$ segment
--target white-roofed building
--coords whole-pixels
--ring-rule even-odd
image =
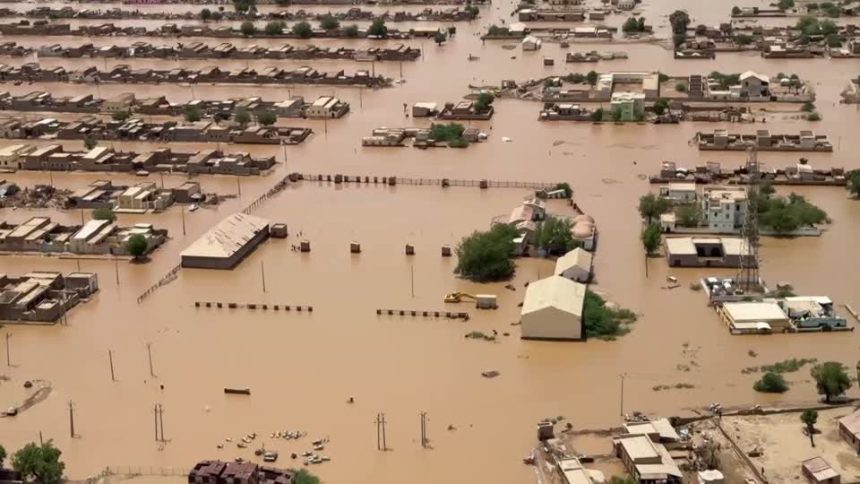
[[[697,195],[697,188],[695,182],[670,182],[666,186],[661,188],[660,193],[661,196],[675,202],[687,203],[696,201]]]
[[[181,267],[196,268],[223,269],[232,269],[260,243],[269,236],[269,222],[261,218],[241,213],[237,213],[227,217],[186,248],[181,254]]]
[[[578,340],[583,339],[584,335],[582,316],[586,290],[585,285],[560,276],[555,275],[532,283],[527,288],[521,312],[521,338],[526,339],[559,340]]]
[[[667,418],[662,418],[644,422],[624,423],[624,428],[627,434],[634,435],[643,435],[649,437],[653,442],[664,443],[677,442],[681,440],[679,435],[671,424]]]
[[[790,319],[776,301],[730,302],[724,303],[716,309],[721,318],[729,327],[732,333],[737,334],[760,333],[769,333],[775,331],[786,331],[792,328]]]
[[[683,474],[669,453],[663,445],[652,442],[646,435],[631,435],[621,437],[613,441],[616,455],[621,459],[628,471],[633,477],[635,482],[652,483],[679,484],[683,483]]]
[[[599,471],[585,468],[577,458],[573,457],[561,458],[557,460],[557,466],[562,477],[562,484],[603,484],[605,480],[603,473]]]
[[[735,237],[667,237],[664,242],[667,260],[671,267],[739,267],[742,259],[746,265],[756,264],[748,245],[743,243],[743,239]]]
[[[593,255],[579,247],[570,251],[563,256],[557,259],[554,275],[561,276],[582,283],[586,283],[590,281],[592,273]]]

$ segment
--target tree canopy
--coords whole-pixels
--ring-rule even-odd
[[[388,29],[383,18],[375,18],[368,29],[368,35],[372,36],[386,38],[388,33]]]
[[[244,21],[240,26],[240,31],[243,35],[250,36],[255,34],[257,29],[253,22],[249,21]]]
[[[87,150],[91,150],[98,146],[98,141],[94,138],[91,136],[87,136],[84,140],[84,146]]]
[[[686,34],[687,28],[691,21],[689,15],[684,11],[680,10],[676,10],[669,16],[669,20],[674,34]]]
[[[1,444],[0,446],[0,468],[2,468],[5,460],[7,456],[7,453],[5,449]]]
[[[649,193],[640,197],[638,208],[640,214],[649,224],[660,217],[660,215],[669,211],[671,207],[670,202],[666,199],[652,193]]]
[[[281,35],[283,32],[286,25],[283,21],[277,20],[268,22],[264,28],[264,32],[268,35]]]
[[[313,35],[313,31],[311,26],[308,22],[302,21],[294,24],[291,30],[293,34],[301,38],[309,38]]]
[[[113,112],[111,116],[113,120],[123,122],[130,118],[131,116],[131,112],[127,110],[119,110],[121,111],[117,111]]]
[[[653,109],[655,114],[660,115],[664,114],[669,107],[669,101],[664,98],[659,98],[654,104]]]
[[[557,255],[562,255],[575,248],[578,244],[573,238],[571,233],[572,225],[571,221],[565,218],[548,216],[538,227],[535,239],[539,247],[545,250],[548,254]]]
[[[481,92],[478,96],[475,107],[478,112],[483,112],[487,110],[494,100],[494,95],[488,92]]]
[[[184,118],[187,122],[191,122],[191,123],[199,121],[202,119],[202,113],[199,107],[191,105],[189,105],[184,108],[183,114]]]
[[[95,220],[107,220],[112,222],[116,220],[116,214],[112,208],[101,207],[94,210],[91,217]]]
[[[642,243],[647,255],[651,255],[655,253],[662,243],[662,230],[660,226],[656,224],[649,224],[643,231],[641,235]]]
[[[810,438],[811,446],[815,447],[814,439],[815,429],[815,425],[818,419],[818,411],[811,409],[806,409],[801,413],[800,419],[804,424],[806,426],[807,432]]]
[[[203,8],[200,13],[200,17],[203,21],[207,21],[212,18],[212,11],[207,8]]]
[[[782,375],[775,372],[769,371],[762,376],[761,379],[756,382],[753,387],[755,391],[767,393],[785,393],[789,388],[787,383]]]
[[[506,224],[496,224],[487,232],[476,232],[462,239],[456,249],[458,260],[455,272],[467,279],[479,282],[486,282],[506,280],[513,276],[515,270],[515,266],[512,260],[515,246],[513,240],[518,234],[513,226]]]
[[[316,476],[311,473],[306,469],[300,469],[293,475],[293,484],[320,484],[320,479]]]
[[[447,40],[447,36],[443,31],[439,30],[435,32],[434,36],[434,40],[439,46]]]
[[[359,29],[357,25],[353,24],[348,26],[343,29],[343,32],[346,37],[353,38],[357,37],[359,33]]]
[[[128,253],[136,258],[138,258],[145,254],[148,248],[148,244],[146,239],[143,235],[139,234],[135,234],[130,237],[126,243],[126,249]]]
[[[684,227],[697,227],[702,222],[703,216],[702,209],[696,204],[690,204],[688,205],[682,205],[676,208],[675,213],[677,225]]]
[[[41,484],[51,484],[58,483],[62,481],[65,465],[60,459],[61,451],[53,446],[52,440],[40,445],[31,442],[19,450],[12,456],[12,468],[23,475],[26,480],[33,480]]]
[[[233,118],[234,122],[238,124],[240,128],[245,129],[251,121],[251,116],[247,109],[241,108],[234,111]]]
[[[761,197],[758,202],[760,225],[771,229],[780,234],[788,234],[800,228],[817,225],[828,221],[828,216],[823,210],[807,201],[803,196],[792,193],[787,197]]]
[[[430,136],[433,140],[449,142],[461,139],[466,128],[462,124],[456,123],[435,123],[431,125]]]
[[[860,170],[855,170],[849,173],[848,182],[848,188],[850,193],[855,197],[860,198]]]
[[[326,15],[321,19],[320,23],[320,27],[325,30],[332,30],[336,29],[340,27],[340,23],[338,19],[331,15]]]
[[[590,338],[611,339],[629,332],[629,325],[636,321],[636,316],[632,311],[625,309],[614,309],[607,307],[605,300],[599,294],[587,289],[585,296],[583,310],[583,321],[586,337]]]
[[[272,111],[267,110],[259,113],[257,117],[258,122],[260,125],[267,126],[273,125],[277,121],[277,117],[276,113]]]
[[[256,0],[233,0],[234,10],[239,13],[246,13],[251,12],[256,10]]]
[[[595,86],[597,82],[599,76],[597,72],[593,70],[591,70],[586,74],[585,79],[588,84],[592,86]]]
[[[816,382],[817,392],[825,397],[825,402],[830,403],[833,398],[841,395],[851,387],[851,380],[842,364],[838,362],[827,362],[814,366],[811,370],[811,375]]]

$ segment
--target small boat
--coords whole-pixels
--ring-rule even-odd
[[[251,393],[250,389],[246,387],[244,388],[229,387],[225,387],[224,389],[224,393],[227,394],[235,394],[250,395]]]

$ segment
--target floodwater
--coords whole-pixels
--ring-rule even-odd
[[[42,378],[54,384],[48,399],[14,418],[0,419],[0,443],[12,450],[40,437],[52,438],[62,450],[69,477],[83,478],[111,465],[186,469],[202,458],[254,458],[251,450],[216,444],[254,431],[290,465],[288,453],[308,450],[310,438],[331,437],[325,452],[333,462],[312,468],[327,482],[532,482],[534,471],[520,462],[534,445],[536,420],[562,414],[578,428],[604,428],[619,424],[621,374],[625,374],[624,409],[669,415],[718,401],[724,405],[808,401],[816,397],[805,370],[788,378],[797,384],[784,396],[762,396],[752,391],[753,375],[742,375],[740,369],[796,356],[838,360],[854,367],[859,340],[855,333],[731,337],[700,294],[686,288],[706,271],[668,269],[662,259],[643,260],[636,202],[650,188],[644,179],[668,159],[689,167],[716,160],[731,168],[743,162],[744,153],[699,152],[687,143],[697,131],[725,127],[748,132],[761,126],[686,123],[674,126],[538,123],[539,103],[499,99],[493,121],[471,123],[490,133],[489,141],[462,150],[362,149],[359,140],[375,127],[413,125],[403,114],[403,103],[455,101],[469,92],[468,85],[497,85],[503,79],[523,80],[580,69],[657,70],[673,75],[713,71],[795,72],[814,84],[823,121],[816,123],[775,116],[765,126],[776,133],[811,129],[831,136],[835,152],[806,154],[813,166],[860,168],[854,139],[860,114],[854,106],[838,105],[838,94],[860,68],[857,60],[766,60],[754,55],[721,54],[709,61],[674,61],[666,48],[645,44],[573,44],[572,49],[626,50],[631,59],[602,66],[565,66],[561,48],[550,43],[534,54],[500,48],[504,42],[481,42],[477,36],[488,24],[510,19],[510,1],[482,7],[480,21],[458,24],[459,35],[444,47],[416,40],[407,43],[425,48],[424,60],[402,63],[404,83],[385,90],[326,87],[119,85],[90,86],[53,84],[2,87],[16,93],[42,88],[63,96],[88,92],[106,97],[131,90],[141,97],[163,95],[174,101],[258,95],[268,99],[335,94],[352,103],[352,112],[340,121],[281,120],[283,124],[311,125],[317,133],[305,143],[286,148],[287,160],[269,177],[200,177],[204,190],[242,195],[218,207],[185,214],[185,235],[179,209],[156,215],[120,215],[121,223],[148,221],[170,230],[172,239],[144,265],[82,260],[80,269],[99,272],[101,292],[69,314],[68,326],[42,327],[9,326],[12,367],[0,367],[0,407],[20,399],[23,381]],[[519,260],[514,292],[497,284],[482,286],[459,280],[451,273],[456,260],[440,258],[439,249],[506,213],[529,193],[514,189],[352,186],[307,183],[292,185],[253,213],[290,224],[291,238],[266,242],[237,269],[229,272],[186,270],[139,305],[135,299],[179,262],[179,252],[219,219],[246,206],[284,174],[289,172],[569,182],[581,207],[595,217],[600,232],[594,289],[642,315],[631,333],[614,342],[556,343],[520,341],[516,325],[524,283],[550,273],[551,261]],[[833,221],[821,238],[763,239],[763,274],[769,282],[790,281],[801,294],[826,295],[860,309],[860,265],[852,255],[860,238],[860,204],[835,187],[796,190],[826,210]],[[443,309],[442,296],[454,290],[499,294],[500,310],[481,313],[463,304],[473,317],[468,323],[376,316],[375,308]],[[713,24],[727,19],[730,7],[716,2],[649,1],[644,4],[645,16],[658,25],[679,5],[689,9],[697,21]],[[194,300],[314,305],[314,313],[280,313],[194,309]],[[75,271],[77,262],[53,257],[1,257],[0,272],[18,274],[33,270]],[[108,176],[119,184],[140,181],[127,175],[54,173],[53,183],[71,189]],[[80,220],[79,212],[0,210],[0,218],[15,222],[40,212],[70,223]],[[271,431],[300,428],[311,433],[304,441],[289,443],[267,439]],[[162,402],[167,445],[154,442],[152,408]],[[385,412],[389,452],[377,451],[374,418]],[[794,164],[798,154],[765,153],[759,157],[769,168]],[[494,343],[463,339],[468,330],[510,332]],[[419,411],[428,411],[432,451],[419,444]],[[22,173],[2,176],[25,185],[50,181],[48,173]],[[102,60],[42,59],[44,65],[101,66]],[[275,155],[284,162],[281,147],[231,146],[232,150]],[[299,231],[313,244],[310,255],[290,251]],[[376,63],[376,71],[400,79],[399,63]],[[355,68],[356,62],[306,62],[324,69]],[[693,383],[695,389],[652,391],[655,384]],[[250,387],[250,397],[222,395],[224,386]],[[67,402],[74,401],[76,438],[69,438]],[[116,149],[152,149],[153,143],[115,143]],[[679,277],[680,289],[661,290],[669,274]],[[113,352],[118,382],[111,382],[107,351]],[[150,376],[145,343],[151,342],[155,377]],[[348,254],[352,239],[363,244],[361,255]],[[403,244],[415,243],[417,256],[405,258]],[[183,176],[165,176],[166,186],[179,185]],[[323,40],[320,46],[370,43]],[[484,370],[501,371],[495,380],[479,376]],[[544,68],[542,57],[555,57],[557,66]],[[278,61],[249,61],[252,66],[280,65]],[[151,66],[180,65],[171,61],[151,61]],[[563,213],[570,208],[554,202],[551,209]],[[181,144],[176,150],[196,149],[201,145]],[[588,452],[607,453],[590,443]],[[246,62],[222,62],[227,69]],[[73,40],[31,39],[36,43]]]

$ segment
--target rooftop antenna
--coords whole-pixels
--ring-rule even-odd
[[[747,210],[742,229],[741,252],[739,263],[738,283],[747,293],[759,285],[759,256],[758,252],[759,242],[758,207],[760,193],[760,167],[757,157],[757,152],[754,147],[747,150],[746,172],[749,178],[747,186]]]

